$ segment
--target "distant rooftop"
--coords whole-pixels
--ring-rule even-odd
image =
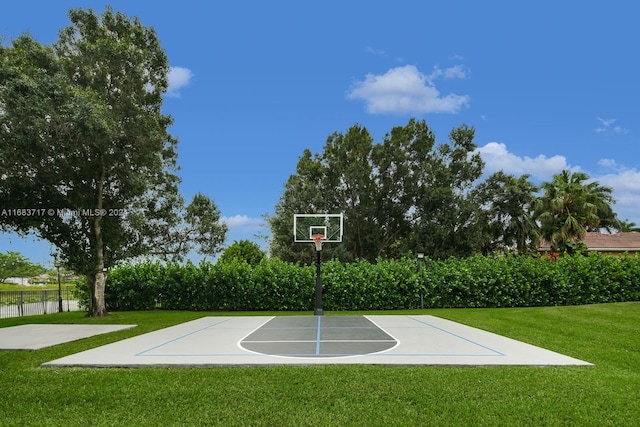
[[[611,252],[623,252],[627,251],[634,252],[640,252],[640,232],[623,232],[615,234],[608,234],[596,232],[587,232],[582,240],[590,251]],[[539,246],[539,251],[550,251],[550,242],[542,241]]]

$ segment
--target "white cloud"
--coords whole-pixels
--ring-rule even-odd
[[[570,169],[577,170],[568,165],[565,157],[560,155],[549,157],[542,155],[532,158],[527,156],[521,157],[509,152],[505,144],[496,142],[489,142],[484,146],[478,148],[474,151],[479,152],[485,164],[485,172],[489,174],[502,170],[506,173],[518,176],[528,174],[535,178],[547,180],[554,174],[558,173],[565,169]]]
[[[598,177],[591,177],[595,180],[602,184],[613,188],[622,193],[637,193],[637,197],[640,197],[640,171],[633,169],[620,168],[617,172],[602,175]]]
[[[246,229],[258,229],[264,225],[264,220],[261,218],[252,218],[246,215],[237,215],[229,217],[222,217],[221,220],[231,229],[241,228]]]
[[[370,46],[366,46],[365,51],[367,53],[375,55],[384,56],[385,56],[385,52],[381,50],[377,50]]]
[[[629,129],[623,128],[619,126],[615,126],[613,129],[614,132],[616,133],[625,134],[629,133]]]
[[[617,168],[617,164],[615,160],[611,159],[601,159],[598,161],[598,165],[608,168]]]
[[[619,126],[610,127],[616,122],[616,119],[605,119],[598,117],[597,120],[603,125],[593,130],[597,133],[604,133],[610,131],[620,134],[629,134],[630,130]]]
[[[466,71],[463,67],[462,65],[457,65],[452,67],[451,67],[444,70],[444,77],[449,79],[456,78],[467,78],[468,76]]]
[[[617,170],[615,173],[611,173],[598,176],[592,176],[592,179],[603,185],[611,187],[614,190],[612,194],[616,201],[616,203],[613,208],[620,219],[629,220],[640,225],[640,171],[634,168],[630,169],[623,168],[616,165]]]
[[[599,117],[596,119],[599,120],[605,128],[608,127],[616,121],[616,119],[603,119]]]
[[[168,81],[169,85],[167,95],[173,97],[179,97],[180,95],[179,90],[185,87],[189,84],[193,74],[191,70],[187,68],[174,66],[176,67],[170,67],[168,75]]]
[[[434,83],[432,81],[439,77],[443,77],[446,79],[455,79],[457,78],[464,79],[468,77],[463,65],[455,65],[455,66],[447,68],[443,70],[436,66],[435,65],[434,70],[427,78],[430,83]]]
[[[452,67],[444,71],[436,68],[431,75],[422,74],[413,64],[394,68],[381,75],[367,74],[364,80],[356,82],[347,95],[347,99],[363,99],[366,103],[368,112],[373,114],[380,113],[456,113],[464,106],[468,105],[470,101],[469,96],[452,94],[442,96],[433,83],[434,78],[447,74],[451,78],[458,78],[465,73],[462,68]]]

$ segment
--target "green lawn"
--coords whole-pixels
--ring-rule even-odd
[[[28,291],[51,290],[57,290],[58,286],[57,283],[53,284],[41,285],[21,285],[5,283],[0,283],[0,291]],[[76,286],[72,283],[63,282],[61,285],[62,289]]]
[[[431,314],[501,334],[593,363],[595,367],[464,367],[346,366],[219,368],[141,368],[133,369],[39,368],[40,364],[72,353],[203,316],[229,313],[162,312],[134,312],[116,313],[105,319],[86,319],[82,313],[66,313],[0,320],[0,327],[29,323],[136,323],[138,328],[90,338],[37,351],[0,351],[0,426],[161,426],[170,425],[325,426],[342,425],[389,426],[393,425],[478,426],[556,425],[561,426],[640,426],[640,302],[584,306],[501,309],[461,309],[392,312]]]

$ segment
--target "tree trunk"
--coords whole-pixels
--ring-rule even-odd
[[[105,275],[103,271],[101,271],[94,274],[89,277],[90,299],[89,316],[96,317],[107,316],[108,314],[106,307],[104,295],[105,283]]]
[[[103,206],[103,195],[105,176],[105,172],[104,157],[101,161],[102,168],[100,178],[97,184],[97,214],[93,220],[94,234],[96,246],[96,264],[95,271],[91,278],[89,283],[91,300],[90,299],[89,315],[93,317],[105,316],[108,315],[106,308],[104,293],[105,289],[104,246],[101,225],[102,218],[101,214]]]

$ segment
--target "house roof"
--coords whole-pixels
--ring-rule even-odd
[[[615,234],[608,234],[596,232],[587,232],[584,237],[583,241],[589,250],[593,251],[610,252],[640,251],[640,232],[622,232]],[[544,251],[550,250],[550,242],[542,241],[539,246],[539,250]]]

